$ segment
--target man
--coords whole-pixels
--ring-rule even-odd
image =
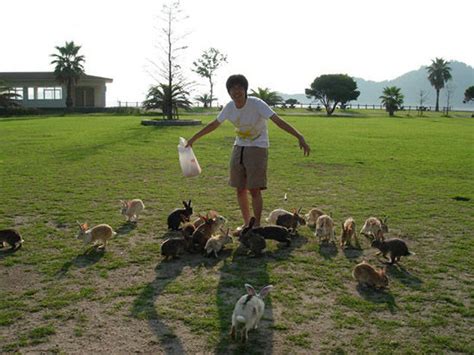
[[[192,146],[196,140],[213,131],[225,120],[229,120],[236,128],[236,137],[230,163],[230,172],[229,185],[236,188],[237,199],[245,225],[248,225],[250,218],[250,212],[248,192],[251,196],[253,213],[256,220],[255,226],[259,226],[263,207],[263,201],[261,191],[267,188],[267,162],[269,142],[267,124],[269,118],[280,128],[298,139],[300,148],[304,151],[305,156],[309,155],[310,149],[302,134],[282,119],[263,101],[257,98],[247,96],[248,80],[242,75],[231,75],[226,82],[227,90],[232,100],[222,110],[215,119],[191,137],[188,141],[188,146]]]

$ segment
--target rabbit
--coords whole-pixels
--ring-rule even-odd
[[[334,223],[331,217],[323,214],[324,215],[319,216],[316,222],[316,227],[314,235],[318,237],[320,244],[322,240],[323,241],[328,242],[332,240],[335,244],[334,227]]]
[[[187,238],[191,238],[192,235],[196,229],[195,225],[191,222],[187,222],[183,224],[182,228],[181,232],[182,230],[183,237]]]
[[[257,329],[260,320],[264,313],[265,306],[264,299],[273,288],[273,286],[269,285],[262,288],[258,294],[250,284],[245,284],[247,294],[240,297],[240,298],[235,305],[232,316],[232,325],[230,334],[231,338],[235,340],[238,328],[242,327],[241,332],[241,340],[245,343],[248,338],[248,331],[251,329]]]
[[[397,238],[382,240],[373,240],[371,244],[372,247],[379,249],[385,259],[388,252],[390,255],[390,264],[394,264],[400,260],[401,256],[405,256],[414,255],[414,253],[410,252],[405,242],[401,239]]]
[[[77,222],[80,228],[80,230],[77,236],[77,239],[82,239],[85,244],[91,243],[94,245],[100,242],[101,244],[100,248],[106,249],[105,248],[107,244],[107,241],[117,234],[112,228],[112,227],[106,224],[100,224],[92,228],[88,229],[89,228],[87,223],[82,224],[79,222]]]
[[[201,216],[205,222],[195,229],[192,235],[193,246],[198,246],[198,251],[204,251],[206,243],[217,230],[226,223],[226,219],[222,216],[218,216],[214,218],[211,218],[207,216]]]
[[[388,217],[386,217],[382,220],[376,217],[369,217],[365,222],[360,232],[360,234],[364,235],[372,240],[375,239],[384,240],[384,233],[388,233],[388,228],[387,221]]]
[[[319,216],[326,214],[321,210],[317,208],[312,208],[305,216],[305,217],[307,225],[312,227],[316,225],[316,222]]]
[[[293,213],[283,214],[282,214],[277,217],[276,224],[277,225],[285,227],[295,233],[298,225],[306,225],[306,220],[302,217],[300,216],[301,208],[298,211],[294,210]]]
[[[265,239],[262,235],[255,233],[252,227],[255,223],[255,219],[253,216],[249,222],[249,226],[244,228],[240,231],[239,240],[244,246],[250,249],[254,256],[261,256],[263,251],[266,247],[266,243]]]
[[[279,208],[274,210],[273,210],[266,219],[265,219],[267,223],[272,224],[277,224],[277,218],[281,215],[288,214],[292,215],[290,214],[292,213],[284,209]]]
[[[228,244],[233,242],[233,240],[229,233],[230,229],[228,227],[226,231],[224,233],[224,229],[220,229],[223,234],[212,236],[206,243],[205,248],[207,255],[207,256],[211,256],[213,252],[216,258],[218,257],[217,253],[223,248],[225,244]]]
[[[342,249],[346,246],[351,246],[351,239],[354,239],[355,243],[356,246],[360,247],[356,232],[356,225],[354,220],[351,216],[345,220],[345,222],[341,224],[342,228],[340,245]]]
[[[165,240],[161,245],[161,255],[164,256],[164,260],[168,260],[169,257],[178,258],[178,255],[185,250],[189,250],[190,246],[191,240],[192,239],[184,237],[182,238],[170,238]]]
[[[5,230],[0,230],[0,248],[2,248],[8,244],[11,248],[11,250],[13,250],[21,248],[22,244],[24,241],[21,236],[19,232],[13,229],[3,229]]]
[[[193,210],[191,204],[191,200],[189,200],[187,204],[186,201],[182,201],[184,208],[180,209],[176,209],[170,213],[170,214],[167,219],[168,229],[173,230],[180,230],[180,226],[182,222],[189,222],[190,220],[191,215],[193,214]]]
[[[381,269],[377,271],[374,267],[368,264],[365,260],[355,266],[352,273],[353,277],[359,284],[364,285],[378,289],[382,289],[387,287],[389,281],[385,273],[385,269]]]
[[[200,216],[199,217],[195,219],[192,223],[196,228],[200,225],[204,223],[204,219]],[[218,212],[217,212],[213,210],[209,211],[208,215],[210,218],[214,218],[218,216],[219,216]]]
[[[279,242],[286,243],[287,247],[291,245],[290,232],[288,229],[282,226],[274,225],[267,226],[261,227],[253,227],[256,220],[252,216],[249,222],[249,226],[243,228],[242,231],[243,232],[247,231],[248,229],[252,229],[252,232],[261,236],[265,239],[270,239],[275,240]]]
[[[121,214],[125,216],[127,221],[137,221],[138,217],[138,216],[145,208],[145,206],[142,200],[138,199],[132,199],[134,200],[124,201],[122,200],[120,201],[122,205]]]

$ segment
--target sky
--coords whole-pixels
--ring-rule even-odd
[[[474,1],[470,0],[390,0],[294,0],[290,1],[272,0],[181,0],[180,7],[186,18],[176,23],[173,28],[183,38],[177,43],[188,48],[179,52],[178,61],[187,79],[196,83],[191,96],[195,97],[209,92],[208,81],[192,71],[192,62],[197,60],[204,51],[212,47],[227,55],[227,62],[218,69],[213,80],[219,104],[225,104],[229,99],[224,85],[230,74],[241,73],[248,77],[250,89],[265,88],[285,94],[303,93],[318,75],[339,73],[374,81],[390,80],[430,63],[435,57],[460,61],[474,67],[474,47],[472,43],[472,17],[474,13]],[[159,46],[163,43],[159,34],[164,25],[161,17],[164,0],[80,0],[16,0],[2,2],[0,9],[0,31],[2,35],[0,51],[0,72],[27,71],[54,71],[50,55],[56,52],[55,47],[64,45],[66,41],[72,41],[81,48],[79,53],[85,56],[85,73],[114,79],[107,87],[107,106],[116,106],[118,101],[143,101],[150,86],[157,84],[157,73],[152,63],[160,63],[164,56]]]

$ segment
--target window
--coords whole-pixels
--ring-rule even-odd
[[[18,95],[13,98],[15,100],[23,100],[23,88],[21,87],[14,87],[9,90],[9,93],[12,93]]]
[[[28,100],[34,100],[35,98],[35,88],[33,87],[28,87]]]
[[[37,99],[40,100],[61,100],[62,98],[62,88],[60,87],[38,87],[37,90]]]

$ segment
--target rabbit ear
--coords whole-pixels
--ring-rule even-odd
[[[249,284],[245,284],[245,289],[246,287],[247,293],[248,295],[255,296],[256,294],[256,292],[253,286]]]
[[[189,200],[188,203],[188,207],[191,208],[191,200]]]
[[[300,207],[297,212],[297,214],[300,214],[302,209],[302,207]]]
[[[184,207],[188,207],[186,201],[183,200],[182,202],[184,206]]]
[[[268,294],[273,288],[273,285],[269,285],[264,287],[260,290],[259,295],[261,298],[265,298]]]

